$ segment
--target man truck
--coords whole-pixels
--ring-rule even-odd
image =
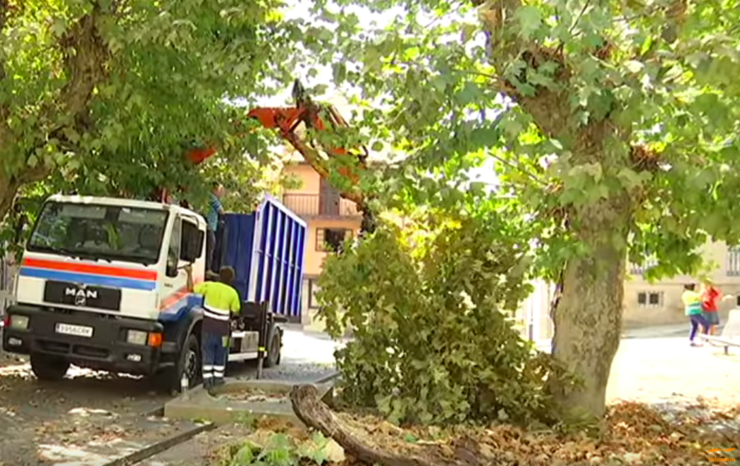
[[[190,264],[195,284],[205,279],[205,221],[201,215],[180,206],[128,199],[54,195],[45,202],[26,245],[16,281],[13,302],[6,311],[2,341],[4,351],[29,355],[33,373],[41,380],[63,379],[71,364],[91,369],[159,377],[163,389],[178,390],[185,379],[191,388],[201,379],[201,350],[202,297],[188,292],[186,266]],[[267,196],[253,214],[226,214],[220,263],[231,266],[237,271],[235,286],[243,302],[241,315],[233,322],[228,361],[240,361],[259,357],[267,367],[279,364],[283,332],[280,323],[300,320],[306,223],[272,197]]]

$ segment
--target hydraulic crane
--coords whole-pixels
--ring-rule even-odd
[[[275,130],[290,143],[319,174],[322,178],[329,179],[329,173],[322,161],[321,150],[331,157],[357,159],[356,170],[350,163],[340,168],[339,173],[350,180],[353,189],[340,191],[341,196],[356,203],[363,216],[362,231],[372,231],[374,227],[374,218],[367,205],[365,197],[360,193],[358,187],[359,175],[357,170],[366,170],[368,153],[366,146],[349,149],[324,145],[317,141],[307,140],[299,135],[297,131],[302,122],[307,130],[330,131],[350,126],[333,105],[315,103],[307,93],[300,81],[295,79],[291,95],[296,105],[291,107],[259,107],[251,109],[247,114],[247,118],[256,119],[263,127]],[[191,150],[187,155],[187,160],[194,165],[198,165],[217,153],[215,146]],[[166,191],[162,190],[159,194],[160,200],[164,201],[167,197]]]

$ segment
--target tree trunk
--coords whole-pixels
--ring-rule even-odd
[[[0,173],[0,224],[4,221],[12,205],[18,190],[17,184],[7,181]]]
[[[361,204],[358,204],[358,207],[362,214],[362,220],[360,230],[360,235],[362,236],[365,234],[370,234],[374,233],[377,227],[377,220],[375,214],[368,205],[366,201]]]
[[[561,404],[572,415],[601,417],[605,412],[606,390],[612,362],[619,346],[623,305],[625,270],[626,266],[627,207],[604,202],[583,210],[572,223],[573,234],[580,240],[592,248],[590,257],[570,259],[564,271],[561,296],[553,315],[555,331],[552,342],[553,355],[577,376],[581,384],[574,389],[566,390],[555,386],[555,394]]]
[[[343,448],[346,455],[368,465],[399,466],[494,466],[498,463],[490,448],[482,448],[477,440],[465,436],[446,442],[429,442],[409,443],[400,434],[396,437],[383,436],[383,442],[373,442],[373,437],[369,433],[373,426],[353,426],[336,416],[321,400],[317,388],[312,385],[295,385],[292,390],[290,396],[293,410],[298,418],[307,426],[321,432],[328,438],[332,438]]]

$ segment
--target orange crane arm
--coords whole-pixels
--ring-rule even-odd
[[[247,114],[248,118],[258,120],[263,127],[275,130],[294,147],[317,172],[323,179],[328,179],[330,174],[317,147],[309,141],[304,141],[296,132],[299,125],[304,122],[305,127],[322,131],[349,126],[336,108],[330,105],[320,105],[313,102],[307,95],[299,80],[295,80],[293,88],[293,96],[296,103],[295,107],[260,107],[250,110]],[[331,157],[344,157],[353,156],[357,158],[360,171],[366,168],[367,150],[363,145],[358,149],[348,150],[342,147],[327,147],[323,146],[319,147]],[[187,160],[194,165],[198,165],[217,153],[217,149],[213,147],[207,147],[203,149],[193,149],[187,155]],[[349,166],[339,168],[339,173],[343,176],[350,179],[354,188],[359,184],[359,175]],[[357,203],[360,207],[364,205],[364,199],[358,189],[339,193],[345,198]],[[165,201],[167,197],[167,192],[161,189],[161,201]]]

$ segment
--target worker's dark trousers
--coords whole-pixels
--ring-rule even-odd
[[[214,256],[214,252],[216,248],[216,236],[215,232],[211,229],[207,227],[206,248],[206,271],[212,271],[214,266],[213,262]]]
[[[203,332],[203,346],[202,350],[203,354],[203,383],[206,388],[223,383],[224,381],[225,370],[227,359],[227,350],[224,345],[225,335],[208,332]]]

